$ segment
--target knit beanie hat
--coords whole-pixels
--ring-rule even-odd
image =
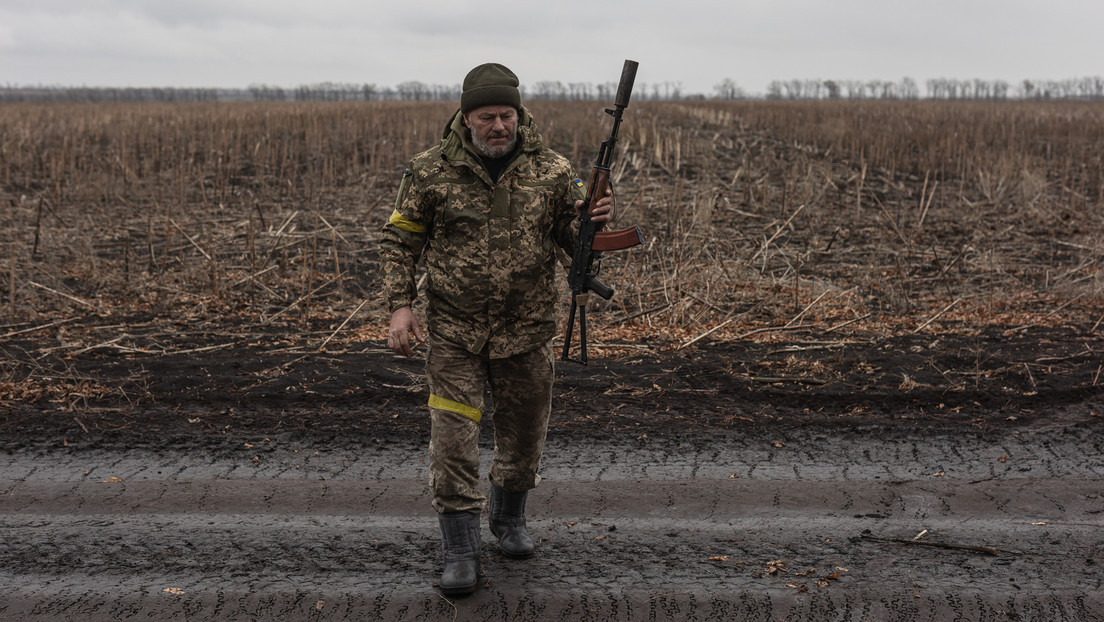
[[[461,110],[466,113],[482,106],[491,105],[507,105],[517,108],[521,108],[521,101],[519,89],[519,81],[516,75],[505,66],[495,63],[486,63],[476,67],[469,72],[462,83]]]

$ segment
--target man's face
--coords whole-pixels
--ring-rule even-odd
[[[512,152],[516,143],[517,133],[518,114],[516,109],[508,105],[491,105],[477,108],[464,115],[465,123],[471,130],[473,144],[481,156],[494,158],[502,157]]]

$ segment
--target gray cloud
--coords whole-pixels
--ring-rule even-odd
[[[748,90],[760,93],[771,79],[885,79],[946,77],[1014,80],[1099,75],[1104,46],[1093,31],[1104,15],[1104,7],[1076,0],[1053,0],[1044,6],[1023,0],[933,0],[924,4],[865,0],[726,0],[596,2],[589,0],[491,5],[473,0],[417,0],[383,4],[350,0],[319,0],[309,5],[288,0],[7,0],[0,9],[0,80],[14,84],[80,84],[114,86],[245,86],[256,81],[286,86],[323,81],[393,84],[408,80],[455,85],[472,65],[489,60],[507,63],[529,84],[545,80],[596,83],[617,80],[622,58],[641,61],[639,82],[680,84],[685,92],[709,93],[723,78],[731,78]]]

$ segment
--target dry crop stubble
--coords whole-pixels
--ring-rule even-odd
[[[643,340],[659,347],[679,347],[708,333],[710,340],[779,339],[794,333],[871,336],[988,322],[1092,325],[1101,300],[1103,114],[1100,106],[1067,103],[899,102],[638,102],[628,109],[613,174],[619,225],[640,224],[646,233],[645,247],[607,256],[602,270],[619,293],[593,315],[595,339],[612,345]],[[0,168],[5,204],[0,241],[7,267],[4,333],[94,313],[97,325],[183,321],[205,326],[209,334],[269,334],[274,327],[291,326],[300,345],[380,338],[384,321],[375,290],[375,245],[407,157],[436,141],[455,104],[444,102],[378,102],[370,103],[175,103],[6,105],[0,108]],[[585,177],[609,125],[599,102],[531,102],[549,145],[571,158]],[[162,327],[159,338],[129,335],[115,346],[152,349],[174,329]],[[72,342],[76,350],[116,337],[90,333]]]

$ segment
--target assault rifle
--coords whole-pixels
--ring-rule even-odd
[[[591,220],[590,209],[593,203],[605,196],[610,184],[610,166],[619,128],[624,110],[628,105],[638,65],[636,61],[626,60],[623,69],[615,100],[614,108],[605,110],[614,120],[610,135],[602,144],[586,191],[583,209],[579,218],[581,222],[578,240],[568,275],[568,283],[572,296],[563,349],[562,359],[587,365],[586,307],[591,291],[608,300],[613,296],[614,290],[596,278],[600,268],[602,252],[626,249],[642,243],[643,239],[639,228],[635,226],[613,231],[600,231],[601,225]],[[569,357],[576,314],[579,319],[580,356],[576,359]]]

